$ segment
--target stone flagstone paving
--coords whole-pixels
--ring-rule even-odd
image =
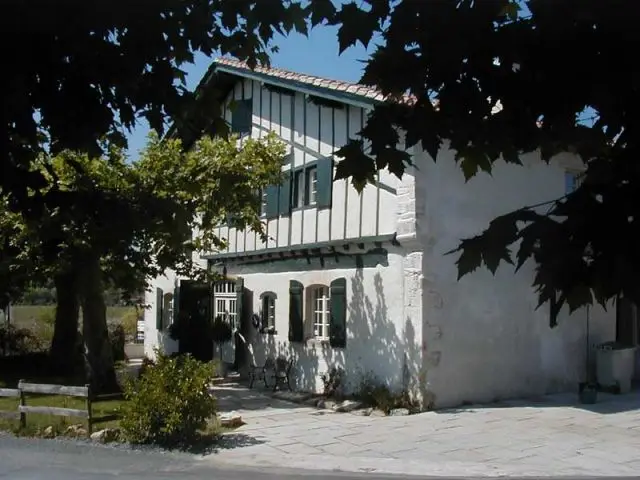
[[[640,396],[636,393],[615,396],[602,394],[597,405],[579,405],[575,394],[552,395],[528,401],[515,401],[407,416],[367,417],[349,413],[334,413],[276,399],[262,392],[235,386],[219,386],[214,389],[221,411],[236,411],[247,424],[227,436],[218,451],[203,460],[239,465],[265,466],[425,475],[469,475],[490,476],[509,475],[530,476],[590,475],[607,476],[640,475]]]

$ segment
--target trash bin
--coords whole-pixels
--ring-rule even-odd
[[[622,345],[615,342],[607,342],[597,346],[596,360],[597,380],[600,385],[605,388],[618,387],[621,394],[631,391],[631,382],[634,374],[635,360],[635,352],[636,348]]]

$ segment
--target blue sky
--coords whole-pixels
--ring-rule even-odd
[[[279,47],[279,52],[271,56],[271,66],[339,80],[357,82],[363,73],[364,64],[360,61],[367,58],[367,50],[361,45],[348,49],[339,56],[338,51],[337,28],[333,27],[319,26],[312,30],[307,37],[297,33],[293,33],[287,37],[278,36],[273,43]],[[206,71],[212,60],[204,55],[198,55],[194,64],[185,67],[187,74],[187,86],[190,90],[194,89]],[[132,160],[138,157],[138,151],[145,145],[148,127],[144,121],[140,120],[137,127],[129,136],[129,155]],[[373,42],[369,47],[369,53],[373,48]]]

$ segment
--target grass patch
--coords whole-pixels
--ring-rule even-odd
[[[55,313],[55,305],[16,305],[11,307],[12,323],[18,328],[31,328],[36,324],[41,323],[44,319],[53,318]],[[124,306],[109,306],[106,314],[108,323],[114,323],[119,322],[127,316],[135,315],[136,311],[135,307]]]
[[[25,429],[20,429],[18,420],[4,418],[0,417],[0,429],[23,435],[36,435],[51,425],[56,432],[63,432],[71,425],[83,424],[86,429],[86,420],[78,417],[65,417],[32,413],[28,413],[26,417],[27,425]],[[126,400],[119,398],[109,398],[111,399],[92,402],[93,432],[106,428],[118,428],[120,417],[120,409]],[[30,406],[44,406],[81,409],[85,408],[85,399],[56,395],[26,395],[26,404]],[[0,398],[0,410],[16,412],[20,401],[16,398]]]
[[[53,384],[71,386],[81,386],[86,383],[81,376],[75,377],[46,375],[41,372],[46,372],[48,357],[47,353],[35,353],[22,356],[0,358],[0,388],[17,388],[20,379],[30,383]],[[51,425],[58,432],[64,432],[68,426],[82,424],[86,427],[86,419],[79,417],[65,417],[32,413],[27,413],[26,417],[27,423],[26,429],[19,430],[19,420],[0,416],[0,429],[20,434],[33,435]],[[120,417],[120,410],[125,401],[121,395],[115,395],[103,400],[98,399],[92,403],[93,429],[95,431],[105,428],[117,428]],[[27,394],[25,397],[27,406],[45,406],[78,409],[84,409],[86,405],[85,399],[81,398],[58,395],[49,395]],[[14,398],[0,397],[0,410],[17,412],[20,399]]]

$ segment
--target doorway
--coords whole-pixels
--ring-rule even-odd
[[[213,357],[213,345],[208,332],[211,319],[211,294],[209,284],[183,280],[180,284],[179,307],[178,313],[182,327],[182,332],[179,344],[179,353],[184,354],[190,354],[196,359],[205,362],[211,361]]]

